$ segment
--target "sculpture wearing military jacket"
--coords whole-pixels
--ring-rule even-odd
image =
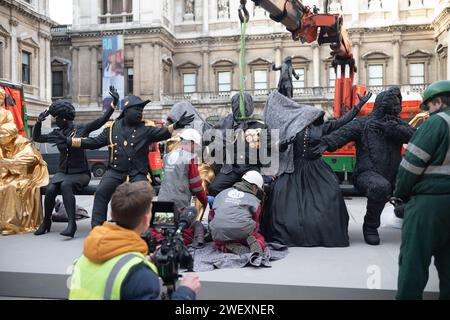
[[[262,166],[259,154],[253,150],[260,148],[260,133],[267,128],[263,121],[258,120],[251,118],[254,110],[254,105],[252,96],[246,93],[244,95],[245,119],[242,118],[239,101],[240,97],[239,92],[232,97],[231,102],[232,113],[220,120],[213,128],[222,131],[224,140],[224,154],[229,154],[233,163],[224,163],[219,172],[211,184],[209,185],[208,194],[212,196],[216,196],[222,191],[233,186],[235,183],[240,181],[242,177],[246,172],[254,170],[260,172]],[[233,141],[228,141],[226,131],[229,130],[233,132]],[[242,142],[245,147],[244,152],[238,152],[238,144]],[[266,145],[270,147],[270,136],[268,136]]]
[[[102,224],[106,221],[108,204],[116,187],[126,181],[134,182],[149,180],[148,148],[151,143],[166,140],[170,138],[173,131],[176,129],[182,128],[193,121],[193,116],[186,116],[185,114],[175,123],[167,128],[159,128],[148,125],[143,121],[143,109],[150,101],[148,100],[144,101],[136,96],[131,95],[124,98],[124,103],[125,107],[120,116],[97,137],[78,139],[67,139],[66,143],[74,148],[89,149],[98,149],[105,146],[109,146],[109,166],[100,183],[95,194],[92,216],[92,228]]]

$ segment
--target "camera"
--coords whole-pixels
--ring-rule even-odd
[[[147,232],[143,237],[147,242],[150,252],[155,252],[153,261],[157,267],[159,275],[163,279],[163,284],[167,289],[167,293],[162,295],[162,299],[171,299],[172,294],[175,290],[176,282],[180,278],[179,269],[185,269],[189,272],[193,272],[193,259],[183,241],[183,231],[192,226],[195,221],[197,214],[197,209],[194,207],[189,207],[185,209],[182,215],[176,210],[173,202],[154,201],[152,204],[152,216],[150,228],[160,229],[163,239],[159,241],[151,237],[151,232]]]

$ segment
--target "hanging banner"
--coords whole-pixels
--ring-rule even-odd
[[[124,87],[124,43],[122,35],[116,35],[114,36],[104,37],[102,40],[102,76],[103,74],[102,83],[102,87],[103,109],[104,111],[111,105],[112,99],[108,92],[110,86],[114,86],[122,99],[119,107],[122,111],[123,106],[124,92],[125,92]]]

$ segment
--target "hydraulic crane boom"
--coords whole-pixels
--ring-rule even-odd
[[[304,6],[300,0],[251,0],[257,5],[268,11],[272,20],[282,23],[292,35],[293,40],[310,43],[316,41],[321,45],[326,43],[330,44],[331,52],[333,59],[332,65],[335,69],[336,73],[334,107],[334,115],[336,118],[345,113],[347,108],[349,108],[358,102],[356,93],[363,93],[366,87],[360,86],[353,86],[354,73],[356,73],[355,61],[353,57],[352,48],[352,44],[347,32],[343,26],[343,17],[339,14],[319,13],[319,9],[314,6],[312,10],[309,6]],[[246,0],[240,0],[241,7],[245,7]],[[324,1],[325,11],[328,6],[328,1]]]

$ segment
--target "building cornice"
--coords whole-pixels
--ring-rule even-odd
[[[415,25],[398,25],[386,26],[370,28],[350,28],[346,30],[350,34],[356,34],[363,33],[367,34],[372,33],[391,32],[420,31],[432,31],[435,29],[429,24],[419,24]]]
[[[21,14],[32,19],[49,27],[52,27],[57,25],[57,23],[49,18],[49,17],[39,13],[33,10],[32,8],[25,4],[18,2],[20,1],[8,0],[0,0],[0,6],[4,6],[10,8],[12,8],[16,10]]]
[[[437,16],[431,24],[435,31],[435,37],[437,38],[443,32],[447,31],[448,23],[449,25],[450,15],[450,7],[447,7]]]
[[[239,41],[240,37],[239,35],[233,35],[229,36],[213,37],[191,38],[185,39],[180,39],[176,40],[175,45],[177,47],[194,45],[198,45],[200,41],[204,44],[207,43],[211,45],[212,44],[227,42],[235,42]],[[246,41],[253,41],[268,40],[281,39],[279,40],[291,38],[290,33],[276,33],[274,34],[270,34],[246,35]]]

